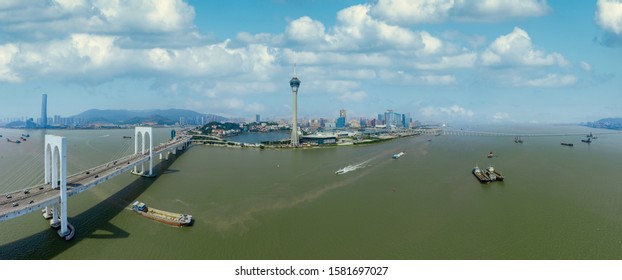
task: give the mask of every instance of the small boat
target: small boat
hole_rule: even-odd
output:
[[[482,172],[480,168],[476,165],[472,172],[475,177],[481,182],[479,183],[487,183],[491,182],[491,180],[487,175]]]
[[[523,142],[520,136],[519,136],[515,137],[515,138],[514,142],[517,143],[521,143],[522,145]]]
[[[133,137],[129,136],[123,136],[124,139],[130,139]]]
[[[22,134],[23,137],[30,137],[30,135],[28,134]]]
[[[561,143],[561,145],[566,146],[573,147],[574,146],[573,143]]]
[[[145,203],[139,201],[135,201],[132,205],[132,210],[141,215],[151,219],[171,225],[176,226],[187,226],[191,224],[192,219],[192,215],[175,213],[147,207]]]
[[[489,158],[493,158],[494,156],[494,155],[492,151],[486,156]]]
[[[586,139],[588,140],[581,140],[582,142],[587,143],[588,143],[588,144],[592,142],[591,139],[591,138]]]
[[[13,143],[17,143],[18,144],[22,142],[19,140],[14,141],[9,139],[10,138],[7,138],[7,142]]]
[[[19,138],[23,141],[26,141],[27,139],[23,137],[21,137]]]
[[[395,154],[391,157],[394,159],[397,159],[401,157],[406,153],[403,152],[399,152],[401,153]]]
[[[355,170],[356,168],[352,166],[347,166],[345,167],[340,169],[335,172],[336,175],[339,175],[344,174],[351,171]]]

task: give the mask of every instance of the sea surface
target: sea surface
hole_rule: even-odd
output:
[[[69,219],[78,232],[72,241],[61,240],[38,212],[0,223],[0,259],[622,259],[622,134],[607,134],[615,131],[574,126],[525,125],[521,126],[489,126],[452,128],[478,131],[507,132],[508,136],[443,135],[410,137],[377,144],[310,149],[265,149],[216,147],[195,145],[167,161],[156,160],[158,178],[142,178],[126,173],[68,200]],[[0,194],[43,182],[43,130],[0,130]],[[124,134],[133,136],[133,130],[49,130],[46,132],[68,137],[68,175],[134,152],[134,139],[123,139]],[[156,208],[193,215],[195,222],[191,227],[177,228],[147,219],[131,211],[129,205],[136,199]],[[492,165],[506,176],[506,181],[481,185],[471,173],[475,164],[482,168]],[[155,129],[155,144],[166,141],[171,129]],[[5,138],[17,139],[24,132],[32,136],[22,144],[7,143]],[[599,137],[591,145],[580,142],[590,131]],[[334,172],[346,166],[355,166],[354,170],[339,176]],[[515,143],[513,134],[534,134],[522,138],[523,144]],[[404,151],[406,155],[392,160],[392,154]],[[561,146],[561,142],[574,143],[574,147]],[[486,155],[492,151],[495,156],[489,160]]]

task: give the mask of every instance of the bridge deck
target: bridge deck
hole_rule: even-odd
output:
[[[58,202],[60,198],[60,189],[52,189],[51,184],[41,184],[35,186],[5,194],[0,195],[0,222],[14,218],[43,208]],[[78,194],[123,173],[131,170],[136,166],[149,161],[149,152],[142,154],[136,154],[127,156],[71,175],[67,177],[67,193],[68,197]],[[188,141],[190,137],[185,136],[181,136],[172,141],[166,143],[155,147],[153,153],[154,157],[163,152],[176,148]]]

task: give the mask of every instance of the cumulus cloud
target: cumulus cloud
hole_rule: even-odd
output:
[[[560,54],[555,52],[548,54],[541,50],[536,49],[532,43],[531,39],[526,31],[516,26],[511,33],[499,37],[481,54],[480,59],[482,64],[488,66],[548,66],[552,65],[565,66],[569,64],[567,60]]]
[[[516,78],[515,77],[514,84],[518,86],[541,87],[559,87],[570,86],[576,84],[578,80],[577,76],[571,75],[548,74],[544,77],[532,79]]]
[[[470,1],[460,0],[379,0],[377,4],[372,7],[372,14],[390,23],[407,24],[432,23],[437,23],[444,22],[448,20],[465,21],[500,21],[515,18],[541,16],[547,13],[550,9],[545,0],[523,0],[519,1],[503,0],[472,0]]]
[[[600,27],[609,32],[613,33],[617,35],[622,35],[622,0],[598,0],[596,8],[595,17],[596,22]]]
[[[419,112],[425,117],[437,117],[441,116],[452,117],[463,117],[470,118],[474,116],[473,111],[459,106],[458,105],[454,105],[449,107],[438,107],[430,106],[422,108]]]
[[[71,30],[76,33],[108,33],[125,34],[170,32],[187,31],[194,28],[193,22],[195,16],[194,9],[182,0],[167,0],[159,1],[147,0],[125,1],[90,0],[56,0],[50,1],[37,0],[33,1],[27,1],[28,5],[17,3],[0,5],[0,30],[11,33],[29,32],[34,31],[36,35],[44,37],[66,33],[66,30]],[[37,21],[30,21],[32,15],[37,15]]]
[[[418,62],[414,64],[418,69],[431,70],[458,69],[459,68],[473,68],[477,59],[477,54],[473,52],[466,53],[452,56],[443,56],[435,62]]]

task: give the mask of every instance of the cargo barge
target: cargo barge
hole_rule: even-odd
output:
[[[154,220],[171,225],[176,226],[187,226],[191,224],[192,220],[192,216],[187,214],[174,213],[153,208],[149,207],[144,203],[139,201],[135,201],[132,205],[132,210],[141,215]]]

